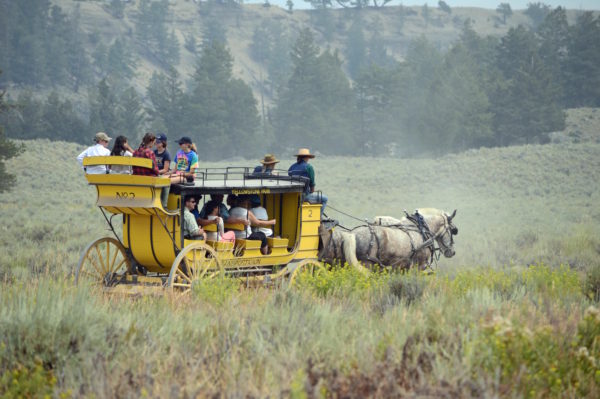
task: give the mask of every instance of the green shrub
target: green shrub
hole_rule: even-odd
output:
[[[395,276],[392,279],[389,284],[390,293],[407,304],[410,305],[422,297],[428,282],[429,276],[426,276],[418,272],[410,272],[406,274]]]
[[[295,283],[298,289],[305,290],[319,297],[325,298],[330,296],[343,297],[352,296],[360,298],[366,298],[373,290],[381,290],[385,288],[390,276],[389,272],[375,270],[365,273],[346,264],[344,265],[335,265],[330,268],[314,274],[304,273],[300,273],[297,277]]]
[[[19,365],[13,369],[5,372],[0,377],[0,398],[49,398],[52,396],[56,382],[56,378],[51,370],[45,370],[39,359],[34,366],[30,367]]]
[[[214,305],[222,305],[232,298],[235,293],[239,291],[240,283],[238,279],[227,277],[222,278],[208,279],[201,279],[193,284],[192,289],[195,298],[196,298]]]
[[[541,325],[532,330],[527,327],[500,316],[494,317],[492,321],[482,325],[479,337],[468,343],[466,352],[472,361],[472,374],[480,376],[483,371],[489,376],[499,376],[501,385],[510,386],[513,392],[518,392],[525,397],[598,397],[600,385],[600,313],[597,308],[591,307],[585,313],[578,325],[576,335],[573,340],[547,325]]]

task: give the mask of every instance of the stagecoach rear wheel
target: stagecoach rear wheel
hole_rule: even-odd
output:
[[[287,281],[289,287],[293,286],[297,284],[299,278],[303,276],[307,276],[315,277],[319,275],[324,273],[326,269],[322,262],[314,259],[305,259],[296,265],[292,272],[289,275]]]
[[[89,244],[83,252],[80,258],[75,274],[75,284],[85,281],[95,285],[99,285],[110,286],[131,268],[131,261],[127,254],[126,250],[120,242],[114,238],[110,237],[104,237]]]
[[[186,246],[178,255],[174,261],[167,281],[167,288],[171,290],[177,290],[186,293],[191,291],[195,283],[201,280],[222,278],[224,275],[223,267],[217,253],[214,249],[203,242],[199,241]]]

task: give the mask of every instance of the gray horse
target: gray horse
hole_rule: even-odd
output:
[[[361,263],[369,267],[373,265],[388,266],[394,268],[407,269],[416,264],[422,270],[432,262],[436,250],[436,245],[446,258],[455,256],[453,236],[459,233],[452,221],[456,214],[456,210],[450,215],[443,211],[431,208],[419,209],[415,215],[409,215],[399,220],[391,217],[377,217],[374,224],[359,226],[351,230],[325,223],[321,225],[319,230],[321,241],[319,258],[327,263],[346,262],[351,265],[361,268]]]

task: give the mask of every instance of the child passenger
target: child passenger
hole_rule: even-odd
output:
[[[128,139],[124,136],[118,136],[115,140],[110,156],[124,156],[131,157],[133,154],[133,150],[128,143]],[[110,174],[131,174],[132,170],[131,166],[125,165],[112,165],[110,168]]]
[[[176,153],[176,168],[175,172],[171,174],[171,179],[172,183],[178,183],[193,182],[194,180],[195,171],[198,167],[198,158],[195,145],[189,137],[184,136],[177,141],[180,146],[180,150]]]

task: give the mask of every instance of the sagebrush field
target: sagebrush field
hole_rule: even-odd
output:
[[[0,396],[53,397],[400,397],[598,397],[600,393],[600,227],[600,144],[555,144],[478,150],[436,159],[316,158],[317,188],[329,194],[331,206],[361,219],[381,215],[401,216],[404,208],[433,207],[458,211],[455,221],[459,229],[454,259],[441,258],[433,275],[375,273],[365,276],[350,269],[335,269],[316,278],[303,278],[296,290],[241,289],[229,280],[212,286],[201,285],[190,297],[175,296],[119,298],[74,285],[71,273],[85,244],[109,233],[100,212],[94,207],[95,193],[86,183],[75,160],[81,146],[40,140],[24,142],[23,154],[7,163],[19,179],[14,191],[0,195],[2,221],[0,248]],[[348,226],[360,223],[331,209],[327,213]],[[257,161],[224,162],[220,165],[253,166]],[[286,169],[292,159],[283,160]]]

